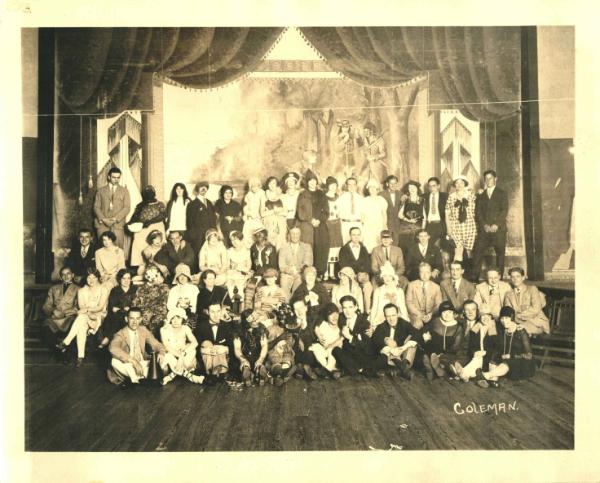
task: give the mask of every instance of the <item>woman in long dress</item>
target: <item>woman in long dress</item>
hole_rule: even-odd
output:
[[[333,265],[333,270],[330,274],[331,278],[334,278],[338,267],[335,266],[339,256],[340,249],[343,244],[341,222],[339,212],[340,212],[338,190],[338,183],[336,179],[330,176],[326,181],[325,187],[329,210],[329,216],[327,222],[330,246],[329,251],[328,261],[330,265]]]
[[[243,229],[244,240],[249,249],[253,243],[253,234],[262,228],[264,228],[260,212],[260,208],[264,201],[265,196],[265,192],[262,188],[260,179],[256,177],[251,177],[248,182],[248,191],[245,196],[243,202],[243,218],[244,222]]]
[[[166,213],[165,224],[167,232],[174,231],[179,231],[185,237],[186,225],[186,212],[187,206],[191,201],[186,187],[183,183],[175,183],[171,191],[171,195],[166,207]]]
[[[408,250],[416,241],[416,236],[419,230],[425,227],[425,217],[424,204],[420,184],[416,181],[410,180],[402,189],[401,205],[398,213],[399,223],[398,227],[399,233],[399,245],[405,254]]]
[[[380,237],[381,231],[387,229],[387,202],[383,197],[379,196],[380,186],[378,181],[371,179],[366,186],[367,196],[364,198],[362,206],[363,211],[362,215],[363,223],[363,243],[370,254],[374,248],[382,243]]]
[[[131,252],[130,265],[134,267],[140,266],[143,262],[142,252],[147,244],[147,237],[153,230],[158,230],[164,234],[165,230],[164,222],[166,215],[166,209],[164,203],[156,199],[156,193],[153,186],[149,185],[142,189],[142,201],[136,207],[128,225],[130,228],[133,224],[142,223],[142,229],[134,233],[133,242]]]
[[[293,172],[289,172],[282,178],[282,183],[284,190],[282,197],[283,205],[286,212],[286,220],[289,231],[296,223],[296,214],[298,197],[300,192],[298,186],[300,178],[298,174]]]
[[[475,218],[475,211],[476,197],[468,188],[469,183],[466,177],[460,176],[453,181],[454,192],[450,193],[446,205],[446,218],[447,232],[455,245],[455,249],[454,260],[463,261],[465,250],[467,257],[471,256],[477,233],[477,228]]]
[[[233,188],[228,185],[223,185],[220,190],[220,197],[215,204],[215,210],[218,216],[218,225],[222,235],[224,243],[227,247],[231,247],[231,242],[229,236],[232,231],[242,231],[243,227],[242,212],[242,207],[237,201],[233,199]]]
[[[223,286],[227,281],[227,273],[229,268],[229,264],[227,250],[216,229],[209,229],[206,234],[206,240],[199,252],[199,268],[201,272],[208,270],[212,270],[217,274],[216,285]]]
[[[260,209],[263,225],[267,229],[269,242],[275,246],[278,251],[286,241],[287,231],[287,226],[286,211],[283,204],[281,191],[277,177],[272,176],[267,179],[265,197],[261,205]]]

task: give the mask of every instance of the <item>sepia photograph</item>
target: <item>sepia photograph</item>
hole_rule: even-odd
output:
[[[575,446],[575,26],[563,25],[481,26],[402,26],[160,27],[23,27],[21,32],[23,218],[24,438],[26,452],[173,452],[439,450],[573,450]]]

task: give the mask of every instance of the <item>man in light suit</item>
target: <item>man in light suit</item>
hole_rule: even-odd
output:
[[[424,197],[424,203],[426,219],[426,225],[425,227],[431,238],[431,243],[435,244],[440,240],[444,240],[446,236],[445,214],[445,210],[448,194],[444,192],[440,192],[440,181],[437,177],[433,177],[428,180],[427,184],[429,192]]]
[[[391,232],[394,240],[397,242],[400,238],[399,236],[400,232],[400,222],[398,215],[401,205],[401,197],[402,195],[398,188],[398,178],[394,175],[389,175],[384,182],[386,189],[379,194],[386,200],[388,206],[387,211],[387,222],[388,228]]]
[[[450,270],[451,278],[441,282],[440,287],[442,294],[443,300],[449,300],[458,311],[463,306],[464,302],[473,298],[475,294],[475,286],[470,282],[463,278],[463,276],[465,271],[461,261],[456,260],[450,263]]]
[[[431,280],[431,268],[430,264],[426,262],[422,262],[419,266],[419,279],[411,282],[408,285],[406,295],[406,303],[411,324],[417,329],[421,329],[425,323],[429,323],[442,301],[441,287]]]
[[[443,269],[443,263],[440,249],[431,242],[429,233],[424,229],[420,229],[417,235],[418,242],[410,246],[406,255],[407,261],[407,275],[409,280],[416,280],[419,275],[419,269],[420,263],[425,262],[429,264],[432,268],[431,278],[437,281]]]
[[[405,266],[402,250],[399,246],[394,246],[393,232],[384,229],[381,233],[381,245],[374,248],[371,254],[371,269],[373,276],[373,281],[376,281],[379,285],[383,283],[381,279],[381,268],[386,262],[390,263],[399,279],[399,285],[404,291],[408,283],[408,279],[404,276]]]
[[[158,353],[157,360],[161,367],[165,367],[165,348],[152,334],[145,326],[141,325],[142,319],[141,308],[131,306],[125,318],[127,326],[118,331],[109,344],[109,350],[112,356],[111,366],[108,370],[107,375],[110,381],[115,384],[121,384],[128,381],[133,384],[137,384],[148,375],[150,357],[146,351],[146,344],[150,345],[153,352]]]
[[[280,285],[285,293],[288,300],[294,290],[299,287],[302,281],[301,274],[304,267],[313,265],[313,255],[311,245],[300,241],[301,231],[299,227],[294,227],[289,230],[289,241],[283,244],[280,249],[278,256],[278,261],[281,274],[280,277]]]
[[[43,324],[53,334],[60,332],[66,333],[70,328],[77,314],[77,295],[79,287],[73,283],[74,275],[72,270],[69,266],[65,266],[60,271],[60,276],[62,283],[54,285],[49,289],[46,300],[42,308],[43,313],[47,317]]]
[[[499,315],[505,299],[506,295],[511,289],[509,284],[500,280],[501,278],[499,269],[495,267],[491,267],[487,269],[487,281],[477,285],[473,299],[479,307],[486,305],[489,309],[494,319],[498,320]]]
[[[516,314],[516,321],[522,325],[530,336],[545,333],[549,333],[550,328],[548,318],[544,313],[542,309],[546,305],[545,298],[535,286],[524,284],[525,273],[523,269],[519,267],[512,267],[508,273],[511,281],[512,289],[505,296],[504,301],[504,305],[513,308]]]
[[[116,244],[122,249],[124,245],[124,230],[125,220],[130,210],[130,197],[127,189],[119,185],[121,177],[121,169],[114,167],[108,171],[108,184],[97,190],[94,203],[95,225],[99,240],[101,234],[106,231],[112,231],[116,236]]]

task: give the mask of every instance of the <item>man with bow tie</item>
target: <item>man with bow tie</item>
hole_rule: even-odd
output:
[[[195,331],[195,335],[199,345],[198,364],[198,370],[207,377],[207,384],[223,381],[229,369],[229,353],[233,353],[232,342],[231,322],[226,322],[222,320],[223,311],[220,303],[213,303],[208,308],[208,318],[200,322]]]
[[[130,209],[130,197],[128,189],[119,185],[122,173],[120,169],[116,167],[112,167],[107,174],[108,184],[98,189],[96,193],[94,204],[95,222],[95,226],[97,230],[98,240],[103,232],[108,231],[112,231],[116,237],[116,245],[123,249],[124,243],[124,228],[125,220],[129,213]]]
[[[475,286],[475,293],[473,300],[480,306],[484,305],[488,306],[491,314],[497,321],[506,296],[506,295],[511,289],[509,284],[500,280],[501,279],[500,270],[494,266],[487,269],[486,275],[487,280]]]
[[[54,285],[49,289],[46,300],[42,308],[43,313],[47,317],[43,324],[51,333],[49,342],[52,343],[57,333],[66,333],[69,329],[77,314],[77,295],[79,287],[73,283],[74,275],[70,267],[66,266],[60,270],[60,276],[62,283]]]
[[[465,270],[461,261],[456,260],[450,263],[450,272],[451,278],[442,281],[440,287],[442,294],[443,300],[448,300],[452,302],[453,306],[458,308],[462,307],[466,300],[474,298],[475,292],[475,286],[470,282],[463,278]]]
[[[525,271],[520,267],[513,267],[508,271],[511,282],[512,288],[506,295],[504,299],[504,305],[511,307],[515,310],[516,317],[516,321],[523,326],[529,335],[535,335],[543,333],[549,333],[549,320],[542,310],[546,304],[545,298],[541,292],[533,285],[527,285],[524,283],[525,277]]]

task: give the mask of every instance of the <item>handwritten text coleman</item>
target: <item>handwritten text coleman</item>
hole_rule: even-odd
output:
[[[517,400],[512,402],[505,402],[485,404],[478,404],[474,402],[471,402],[465,405],[461,404],[460,402],[456,402],[453,407],[455,413],[459,415],[468,414],[494,413],[497,415],[501,413],[505,413],[514,411],[518,411]]]

